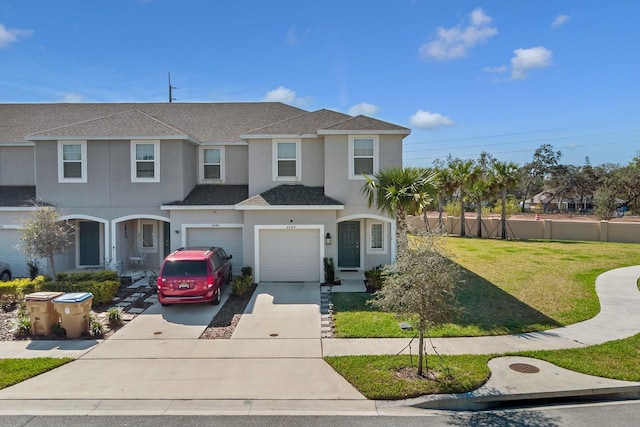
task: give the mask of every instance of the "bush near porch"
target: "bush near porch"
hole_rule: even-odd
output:
[[[99,306],[111,302],[116,295],[120,286],[120,282],[116,272],[106,270],[95,272],[65,273],[57,273],[57,281],[53,282],[49,276],[39,276],[34,279],[17,279],[7,282],[0,282],[0,296],[5,295],[12,295],[17,297],[21,297],[30,293],[44,291],[56,291],[68,293],[73,292],[89,292],[93,294],[92,306]]]

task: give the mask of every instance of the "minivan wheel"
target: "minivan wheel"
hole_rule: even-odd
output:
[[[0,275],[0,281],[9,281],[11,280],[11,276],[9,272],[7,271],[3,271]]]
[[[216,305],[220,304],[221,300],[221,289],[222,288],[218,287],[214,295],[214,297],[212,301],[210,302],[214,305]]]

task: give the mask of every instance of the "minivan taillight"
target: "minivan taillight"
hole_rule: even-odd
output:
[[[214,277],[212,276],[208,276],[207,281],[207,288],[212,289],[214,285]]]

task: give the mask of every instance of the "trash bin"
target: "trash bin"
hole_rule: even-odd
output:
[[[77,292],[73,293],[67,293],[54,299],[53,302],[55,309],[60,316],[61,327],[65,329],[67,338],[77,338],[81,337],[82,333],[90,331],[90,323],[89,314],[92,304],[93,294],[86,292]]]
[[[51,334],[51,330],[53,325],[59,322],[60,317],[54,307],[52,300],[62,295],[64,292],[36,292],[25,295],[25,304],[30,317],[31,325],[31,334],[47,336]]]

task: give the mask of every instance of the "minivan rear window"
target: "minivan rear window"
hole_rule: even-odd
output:
[[[206,260],[179,260],[177,261],[169,261],[165,263],[162,275],[165,276],[180,276],[184,277],[195,276],[207,276]]]

